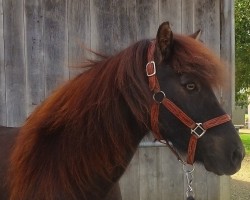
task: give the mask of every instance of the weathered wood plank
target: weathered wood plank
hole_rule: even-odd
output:
[[[181,13],[182,31],[183,34],[191,34],[198,30],[194,30],[194,6],[195,0],[182,0],[182,11]]]
[[[45,91],[46,97],[60,84],[65,80],[69,80],[68,57],[68,39],[66,23],[67,17],[66,0],[58,0],[54,1],[50,0],[45,0],[44,3],[45,10],[44,13],[44,54],[45,76]]]
[[[118,1],[104,1],[100,5],[100,1],[93,0],[95,1],[91,1],[91,48],[107,55],[112,54],[121,50],[127,47],[131,43],[136,41],[136,24],[134,20],[136,15],[135,10],[135,1],[132,0],[128,1],[116,0]]]
[[[182,23],[181,17],[182,15],[182,7],[181,9],[182,4],[182,0],[174,0],[176,1],[168,0],[159,0],[159,23],[161,23],[165,21],[169,21],[173,32],[181,33]]]
[[[43,50],[44,44],[44,0],[25,0],[25,13],[26,31],[26,49],[27,79],[27,113],[31,113],[37,105],[38,105],[44,100],[45,96],[45,85],[44,62],[44,54]]]
[[[72,1],[68,1],[68,7],[67,5],[68,13],[68,21],[67,25],[68,29],[68,46],[70,77],[71,78],[75,77],[77,74],[81,72],[81,70],[77,70],[76,66],[77,66],[83,62],[86,58],[90,57],[88,51],[83,47],[87,47],[90,48],[91,44],[90,37],[90,33],[91,29],[90,24],[90,0],[84,0],[80,1],[76,0],[70,0]]]
[[[193,184],[193,188],[195,193],[195,197],[200,200],[209,200],[208,196],[207,177],[208,176],[211,174],[209,173],[205,170],[204,166],[199,164],[195,164],[194,179]],[[215,174],[211,175],[214,176],[214,175]]]
[[[201,29],[202,31],[201,40],[211,49],[218,55],[220,55],[220,17],[219,19],[220,13],[220,2],[217,0],[212,0],[214,1],[208,0],[196,0],[195,5],[194,11],[195,15],[194,20],[194,26],[195,30]]]
[[[208,173],[207,178],[207,189],[208,193],[207,194],[207,199],[209,200],[211,199],[216,200],[220,200],[220,177],[212,173]]]
[[[7,121],[7,117],[6,102],[6,96],[5,75],[4,56],[4,32],[3,28],[4,24],[3,17],[4,17],[3,12],[3,2],[4,1],[0,0],[0,125],[6,125]]]
[[[139,153],[140,149],[138,149],[133,157],[133,158],[130,164],[126,170],[124,175],[122,177],[119,182],[121,190],[122,198],[124,200],[136,200],[140,199],[140,183],[139,170],[140,172]]]
[[[159,152],[159,148],[155,147],[151,148],[140,148],[139,155],[140,170],[139,174],[140,184],[140,199],[147,200],[153,200],[151,199],[157,200],[161,200],[161,196],[159,195],[161,191],[159,186],[160,182],[159,183],[160,177],[159,169],[160,167],[160,162],[158,158]]]
[[[136,10],[137,16],[136,20],[137,28],[137,38],[138,40],[148,38],[152,38],[152,39],[156,37],[156,33],[158,29],[159,23],[159,1],[157,0],[149,0],[147,1],[139,0],[137,1],[136,2]]]
[[[232,191],[230,190],[231,186],[231,177],[229,176],[221,176],[219,182],[220,180],[220,193],[219,200],[229,200],[231,197],[231,193]]]
[[[160,160],[160,165],[158,169],[155,169],[160,171],[160,178],[159,187],[161,199],[162,200],[168,199],[181,200],[183,199],[184,189],[184,180],[182,168],[182,164],[181,164],[170,150],[166,147],[159,147],[159,154],[157,158]]]
[[[232,0],[228,1],[226,0],[222,0],[221,3],[220,7],[221,11],[220,19],[221,29],[220,37],[221,41],[220,43],[221,55],[222,59],[226,61],[229,73],[229,78],[227,84],[227,88],[223,88],[222,92],[223,100],[223,106],[225,110],[229,113],[232,113],[232,108],[234,108],[235,96],[235,78],[234,80],[235,72],[235,42],[234,21],[234,1]]]
[[[5,41],[4,46],[4,53],[5,57],[4,59],[5,63],[6,81],[6,97],[7,119],[7,126],[17,126],[21,124],[26,117],[26,81],[25,74],[26,74],[24,54],[24,22],[23,18],[24,14],[24,4],[23,0],[3,0],[4,20],[4,37]]]
[[[98,51],[104,54],[109,55],[112,53],[112,49],[113,45],[112,41],[113,19],[112,14],[113,16],[112,1],[104,1],[101,3],[97,0],[92,0],[94,1],[90,1],[91,25],[91,48],[96,51]]]
[[[136,1],[134,0],[129,0],[125,1],[121,0],[114,0],[113,3],[114,12],[113,14],[114,24],[112,25],[113,29],[113,44],[114,52],[118,52],[127,47],[132,43],[136,42],[137,41],[136,34],[136,25],[135,21],[136,15]]]

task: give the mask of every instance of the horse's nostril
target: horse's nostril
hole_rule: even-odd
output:
[[[239,148],[235,149],[232,153],[232,158],[231,156],[232,160],[233,165],[234,165],[236,166],[240,164],[243,159],[245,155],[244,149],[243,151],[241,148]]]

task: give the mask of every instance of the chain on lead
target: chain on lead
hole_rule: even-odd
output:
[[[194,195],[195,197],[194,191],[192,185],[194,176],[193,175],[194,169],[195,169],[194,165],[183,164],[183,171],[184,171],[187,182],[187,186],[186,193],[187,200],[194,200]]]
[[[195,169],[195,166],[193,165],[187,164],[181,157],[175,149],[173,145],[170,141],[162,140],[160,140],[161,143],[168,144],[168,145],[174,154],[177,156],[179,162],[180,161],[182,163],[183,167],[183,171],[184,171],[187,182],[187,186],[186,193],[187,200],[195,200],[194,198],[195,194],[193,188],[192,189],[193,177],[193,173]]]

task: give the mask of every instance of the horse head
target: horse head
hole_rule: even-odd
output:
[[[197,143],[194,160],[203,163],[206,169],[220,175],[230,175],[236,172],[240,169],[242,159],[244,158],[244,147],[234,126],[217,99],[214,90],[215,88],[222,84],[223,76],[224,75],[223,66],[219,59],[200,42],[196,40],[196,36],[199,32],[191,36],[182,36],[173,34],[167,21],[159,27],[155,44],[154,56],[156,69],[156,76],[159,83],[158,93],[171,102],[176,107],[177,111],[172,111],[167,108],[160,101],[159,110],[159,128],[162,139],[170,141],[176,148],[182,152],[186,152],[190,144],[190,138],[195,135]],[[178,114],[172,112],[182,112],[181,115],[187,115],[187,118],[199,124],[198,126],[191,128],[181,120],[182,116],[178,118]],[[208,128],[204,127],[205,122],[216,123],[221,120],[225,120]],[[191,129],[197,129],[197,135],[191,133]]]

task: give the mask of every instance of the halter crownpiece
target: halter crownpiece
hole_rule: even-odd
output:
[[[186,163],[181,158],[177,152],[169,142],[162,142],[165,140],[160,133],[158,123],[159,109],[159,105],[162,104],[168,110],[184,124],[191,129],[191,135],[188,147],[187,164],[193,165],[197,142],[197,140],[203,136],[206,132],[209,129],[227,122],[231,120],[230,116],[227,114],[225,114],[209,120],[203,123],[196,123],[187,115],[175,104],[171,100],[167,98],[164,92],[160,90],[160,86],[156,74],[156,65],[154,61],[155,41],[150,43],[148,49],[147,58],[148,62],[146,66],[146,73],[148,77],[149,87],[153,94],[153,98],[154,100],[151,106],[151,128],[155,139],[161,142],[166,144],[176,156],[179,161]]]

